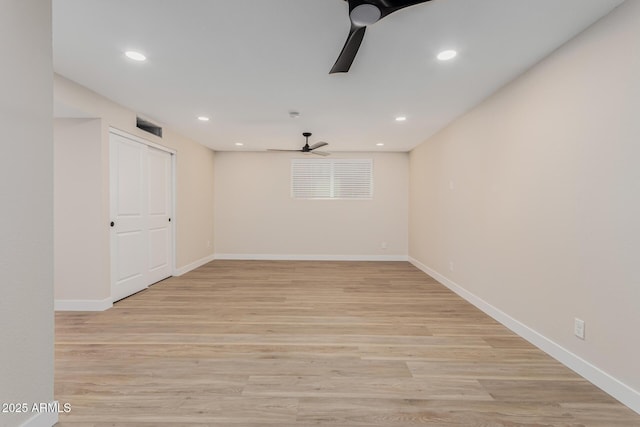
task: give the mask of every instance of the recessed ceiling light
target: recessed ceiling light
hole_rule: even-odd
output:
[[[457,51],[453,50],[445,50],[438,53],[437,58],[438,60],[443,61],[451,60],[457,56]]]
[[[146,56],[143,54],[139,52],[135,51],[126,51],[125,54],[127,57],[133,60],[138,61],[144,61],[146,60]]]
[[[198,119],[199,120],[204,122],[208,122],[210,119],[209,117],[203,116],[199,116]]]
[[[377,143],[376,145],[380,147],[386,145],[383,143]]]
[[[394,119],[398,122],[403,122],[407,120],[407,117],[403,116],[399,116]]]
[[[244,144],[240,142],[235,143],[236,146],[244,146]]]

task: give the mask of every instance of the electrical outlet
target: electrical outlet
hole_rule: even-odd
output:
[[[575,317],[574,322],[574,332],[575,336],[583,340],[585,339],[585,324],[584,320]]]
[[[211,247],[211,242],[212,241],[208,240],[206,242],[206,247],[209,248]]]
[[[387,242],[382,242],[381,245],[381,249],[386,250],[387,248]]]
[[[452,273],[454,270],[454,263],[453,261],[449,261],[449,269]]]

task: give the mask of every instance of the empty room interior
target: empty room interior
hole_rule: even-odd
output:
[[[5,56],[1,70],[0,124],[5,131],[2,173],[2,350],[0,354],[0,427],[255,426],[640,426],[640,281],[638,271],[640,236],[640,0],[544,0],[534,3],[510,0],[383,1],[379,0],[117,0],[8,0],[0,3],[0,45]]]

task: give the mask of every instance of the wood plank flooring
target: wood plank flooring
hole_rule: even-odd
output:
[[[337,262],[215,261],[181,277],[169,279],[119,303],[104,313],[56,313],[56,349],[55,396],[58,401],[71,404],[72,412],[60,415],[60,427],[276,426],[281,427],[304,426],[640,426],[640,416],[514,334],[406,262]]]

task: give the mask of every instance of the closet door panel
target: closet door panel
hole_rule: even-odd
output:
[[[146,147],[142,145],[117,135],[112,135],[110,144],[111,156],[111,243],[111,249],[112,299],[116,301],[146,288],[148,284],[146,275],[144,255],[147,250],[148,219],[145,193],[146,181]]]
[[[148,271],[150,284],[171,276],[172,240],[172,220],[171,216],[172,206],[172,190],[171,153],[149,148],[147,160],[148,168],[148,200],[149,232]]]

